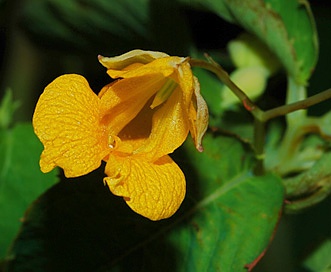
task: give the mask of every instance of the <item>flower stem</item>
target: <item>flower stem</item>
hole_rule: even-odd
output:
[[[309,107],[319,103],[326,100],[331,99],[331,89],[327,89],[327,90],[299,101],[286,105],[280,106],[264,112],[263,113],[262,119],[266,121],[276,117],[285,115],[292,112],[302,109],[305,109]]]
[[[264,160],[265,154],[264,154],[265,134],[265,122],[261,121],[256,118],[254,120],[254,134],[253,145],[255,150],[255,154],[257,162],[254,169],[254,174],[259,176],[264,174],[265,171],[264,166]]]
[[[220,65],[209,58],[212,62],[207,62],[203,60],[191,59],[190,64],[194,67],[198,67],[203,68],[212,72],[236,95],[246,109],[251,112],[253,116],[262,122],[266,122],[276,117],[285,115],[298,110],[305,109],[326,100],[331,99],[331,89],[328,89],[322,92],[302,100],[285,105],[274,108],[266,111],[261,110],[256,104],[254,104],[248,96],[231,80],[228,74]]]
[[[228,74],[221,66],[208,56],[206,56],[209,62],[203,60],[191,59],[190,63],[192,67],[199,67],[210,71],[216,75],[238,98],[242,103],[246,110],[248,110],[254,116],[254,140],[253,144],[257,160],[257,164],[255,170],[255,175],[262,175],[264,172],[264,154],[265,132],[265,126],[266,122],[273,118],[285,115],[295,111],[305,109],[311,106],[331,98],[331,89],[329,89],[320,93],[304,99],[265,111],[262,110],[255,104],[251,100],[230,78]]]

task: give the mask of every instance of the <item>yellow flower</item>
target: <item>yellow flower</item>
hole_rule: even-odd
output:
[[[99,61],[107,68],[107,72],[113,79],[120,78],[105,86],[98,95],[94,94],[83,76],[72,74],[60,76],[46,87],[37,104],[33,118],[35,132],[45,147],[40,160],[41,171],[47,172],[58,166],[63,168],[66,177],[77,177],[88,173],[99,167],[102,160],[106,162],[104,182],[108,185],[112,193],[123,197],[127,204],[136,212],[152,220],[157,220],[169,217],[178,209],[185,196],[185,178],[179,167],[168,155],[182,144],[190,131],[198,150],[202,151],[201,140],[208,124],[208,112],[206,104],[200,94],[198,81],[192,74],[188,58],[172,57],[164,53],[139,50],[135,50],[117,57],[109,58],[99,56]]]

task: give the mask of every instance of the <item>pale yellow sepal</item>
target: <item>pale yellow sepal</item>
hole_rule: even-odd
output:
[[[205,101],[201,95],[200,92],[200,85],[197,78],[194,77],[194,95],[193,99],[194,103],[191,103],[190,108],[190,121],[191,119],[190,127],[190,131],[195,144],[196,149],[200,152],[203,152],[202,139],[208,127],[209,116],[208,107]]]
[[[150,75],[150,76],[159,74],[166,78],[173,78],[178,84],[180,80],[177,75],[181,69],[185,64],[188,65],[186,58],[178,57],[168,57],[170,56],[162,58],[156,59],[149,63],[143,65],[140,63],[132,63],[124,69],[120,70],[116,69],[108,69],[107,72],[108,75],[113,78],[121,78],[126,79],[143,76]]]
[[[166,54],[161,52],[153,51],[146,51],[138,49],[136,49],[115,57],[106,57],[99,55],[98,57],[99,61],[102,65],[108,69],[115,70],[120,70],[124,69],[133,63],[135,63],[146,64],[151,62],[156,59],[167,57],[169,57],[170,56]]]

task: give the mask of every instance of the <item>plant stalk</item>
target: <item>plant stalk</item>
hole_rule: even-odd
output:
[[[264,162],[265,155],[264,151],[265,137],[265,122],[261,121],[256,118],[254,120],[254,131],[253,146],[255,150],[255,154],[257,161],[257,162],[254,169],[254,174],[258,176],[260,176],[264,174],[265,173]]]
[[[190,59],[190,63],[192,67],[199,67],[208,70],[216,75],[238,98],[242,103],[246,110],[248,110],[254,116],[254,135],[253,144],[257,160],[257,164],[254,170],[256,175],[264,175],[264,148],[266,131],[265,130],[265,125],[267,121],[276,117],[285,115],[295,111],[305,109],[311,106],[331,98],[331,89],[329,89],[320,93],[299,101],[294,102],[265,111],[261,110],[230,78],[227,72],[217,63],[208,56],[207,57],[208,61],[194,59]]]
[[[273,118],[286,115],[295,111],[305,109],[326,100],[331,99],[331,89],[328,89],[322,92],[302,100],[285,105],[274,108],[266,111],[261,110],[230,78],[228,74],[220,65],[213,61],[211,63],[203,60],[190,59],[190,64],[194,67],[198,67],[203,68],[210,71],[216,75],[238,98],[246,109],[251,112],[254,117],[263,122],[266,122]]]

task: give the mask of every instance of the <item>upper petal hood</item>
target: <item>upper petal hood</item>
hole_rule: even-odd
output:
[[[149,63],[156,59],[170,56],[166,54],[161,52],[151,51],[147,51],[136,49],[115,57],[104,57],[100,55],[99,54],[98,58],[101,64],[108,69],[113,70],[121,70],[125,69],[130,65],[134,63],[138,63],[145,64]]]
[[[136,117],[143,108],[147,102],[164,84],[166,80],[163,76],[159,74],[147,75],[131,78],[116,81],[114,84],[111,84],[103,89],[100,96],[102,109],[104,113],[103,122],[108,128],[108,133],[112,135],[116,135]]]
[[[176,149],[184,142],[187,137],[189,130],[188,113],[184,108],[182,104],[182,95],[178,87],[165,103],[153,110],[147,107],[137,116],[137,119],[133,120],[118,136],[126,143],[130,144],[134,147],[133,156],[139,156],[146,161],[154,161],[163,156],[173,152]],[[142,130],[146,124],[148,131],[143,132]],[[136,134],[140,132],[140,136]]]

